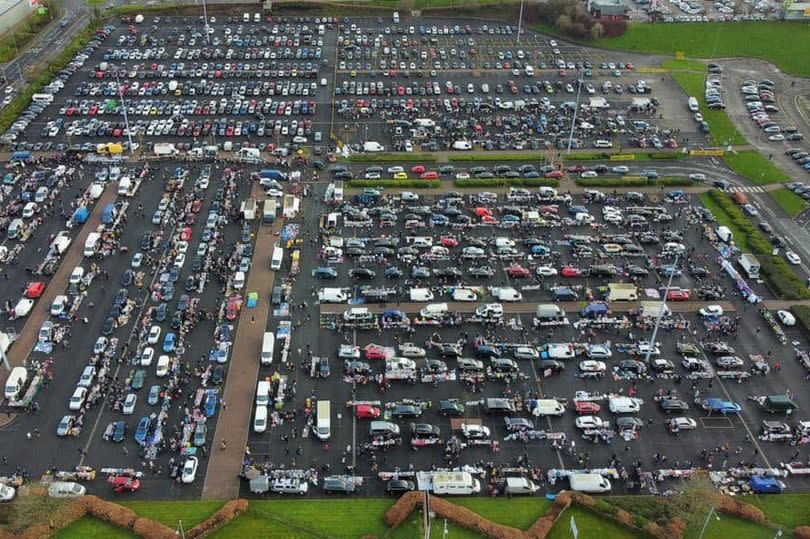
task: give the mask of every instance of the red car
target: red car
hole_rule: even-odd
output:
[[[389,350],[383,347],[376,345],[370,345],[365,348],[366,359],[373,360],[383,360],[387,359],[390,355]]]
[[[181,231],[180,236],[181,240],[186,242],[190,241],[192,235],[192,231],[191,227],[184,227]]]
[[[413,173],[420,174],[425,172],[425,166],[423,165],[414,165],[411,169],[412,174]]]
[[[530,276],[531,273],[530,270],[519,265],[510,265],[506,270],[509,276],[516,278],[524,278]]]
[[[194,213],[198,213],[201,209],[202,205],[202,201],[198,199],[192,203],[191,211]]]
[[[442,236],[440,242],[442,246],[450,248],[451,247],[455,247],[459,246],[459,241],[455,238],[447,236]]]
[[[555,170],[545,174],[546,179],[547,178],[552,178],[559,179],[564,177],[564,172],[560,170]]]
[[[121,476],[111,476],[108,480],[114,492],[118,493],[125,492],[134,492],[140,489],[140,483],[139,479]]]
[[[27,285],[25,292],[25,296],[28,298],[33,299],[39,298],[42,294],[45,288],[45,282],[32,282]]]
[[[566,168],[567,172],[577,173],[586,171],[586,167],[583,165],[574,165]]]
[[[357,419],[376,419],[380,417],[381,413],[380,408],[365,404],[361,404],[356,406],[355,410]]]
[[[435,171],[428,171],[421,174],[419,178],[429,180],[438,179],[438,173]]]
[[[690,290],[678,289],[673,290],[669,290],[667,293],[667,300],[676,301],[689,301],[691,293]]]
[[[570,266],[566,266],[561,269],[560,274],[565,277],[578,277],[582,276],[582,269],[576,268]]]
[[[575,413],[582,415],[594,415],[600,413],[601,407],[597,402],[576,400],[574,401],[575,409]]]
[[[235,320],[240,310],[241,306],[241,296],[233,296],[228,299],[226,306],[226,318],[229,320]]]

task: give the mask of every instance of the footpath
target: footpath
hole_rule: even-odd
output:
[[[254,309],[243,306],[239,318],[222,398],[227,405],[227,410],[221,407],[205,476],[202,499],[231,500],[239,496],[239,479],[248,439],[255,391],[258,378],[262,342],[270,309],[271,294],[274,284],[275,272],[270,269],[270,259],[273,247],[277,243],[283,220],[279,218],[271,225],[260,224],[256,236],[253,263],[249,272],[244,293],[257,292],[259,301]],[[264,192],[257,183],[253,188],[251,195],[258,202],[264,199]],[[223,450],[221,445],[223,440],[227,443]]]

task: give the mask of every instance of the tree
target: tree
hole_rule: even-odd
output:
[[[565,14],[560,14],[555,21],[555,25],[560,31],[565,32],[569,32],[572,27],[572,21],[570,17]]]
[[[415,7],[415,0],[400,0],[399,4],[401,9],[404,11],[412,11]]]
[[[595,40],[601,38],[604,34],[604,27],[601,22],[596,22],[590,29],[591,38]]]
[[[695,527],[700,528],[709,511],[719,503],[720,494],[707,476],[694,476],[686,482],[681,494],[669,499],[676,513],[686,524],[690,528]]]

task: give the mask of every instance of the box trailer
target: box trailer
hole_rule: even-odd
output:
[[[738,261],[740,265],[747,274],[749,278],[755,279],[759,278],[760,264],[755,255],[748,253],[742,253],[739,258]]]

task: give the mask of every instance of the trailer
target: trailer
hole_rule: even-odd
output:
[[[290,219],[295,218],[299,210],[300,204],[300,200],[297,196],[290,194],[285,194],[283,200],[283,208],[282,213],[285,218]]]
[[[748,253],[743,253],[738,257],[738,262],[750,279],[758,279],[761,266],[755,255]]]

